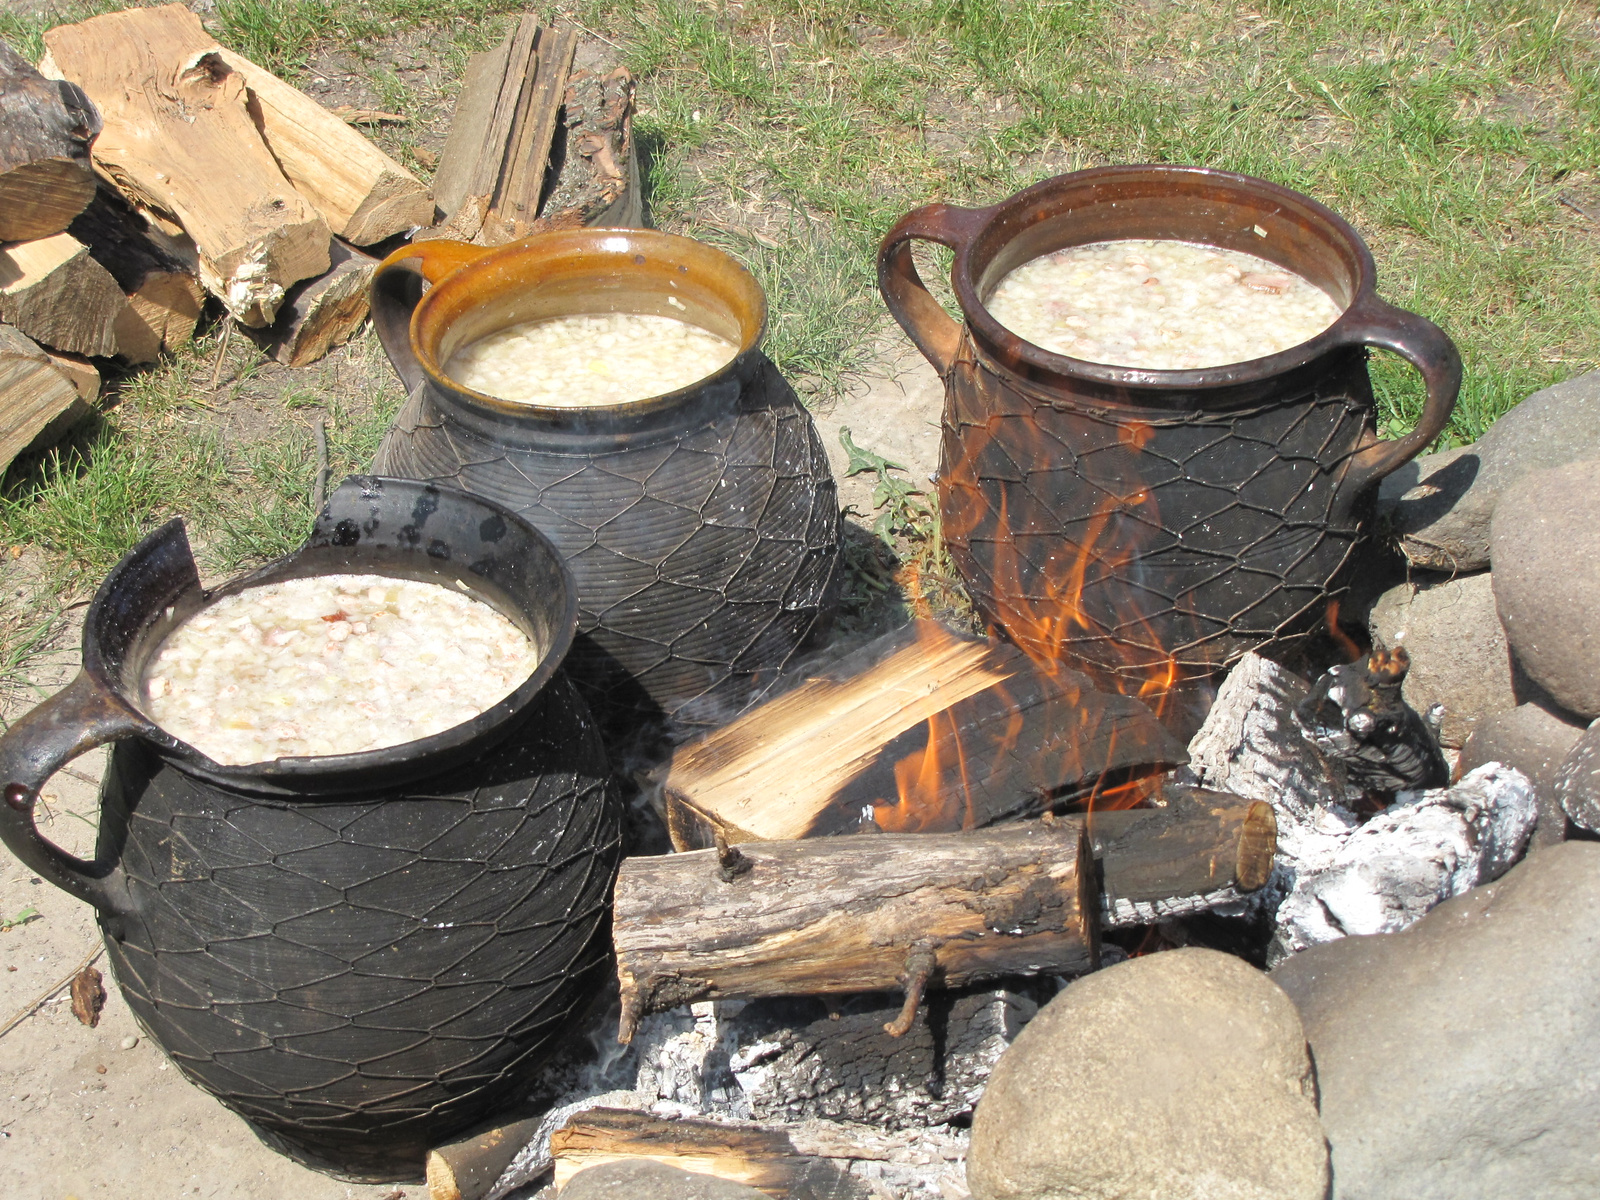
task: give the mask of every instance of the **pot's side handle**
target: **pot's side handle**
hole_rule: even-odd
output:
[[[408,393],[414,392],[424,381],[425,377],[411,342],[410,331],[411,316],[424,291],[424,284],[434,285],[460,267],[477,259],[494,248],[450,240],[425,240],[396,249],[375,268],[370,287],[371,312],[374,325],[387,356]]]
[[[94,748],[125,736],[152,732],[156,727],[82,670],[67,687],[17,720],[0,738],[0,784],[5,792],[0,807],[0,840],[31,870],[110,917],[129,912],[126,885],[120,865],[106,867],[68,854],[38,833],[32,814],[43,784],[68,761]]]
[[[951,318],[923,283],[914,263],[910,243],[916,239],[934,241],[960,253],[991,214],[993,209],[972,209],[936,203],[907,213],[885,236],[878,250],[878,278],[881,293],[890,312],[942,377],[948,373],[959,349],[962,326]]]
[[[1350,314],[1354,319],[1349,326],[1349,340],[1393,351],[1408,360],[1422,374],[1427,391],[1424,408],[1415,430],[1399,439],[1376,442],[1359,451],[1352,459],[1341,487],[1351,501],[1427,447],[1444,429],[1454,409],[1462,379],[1462,363],[1455,345],[1437,324],[1371,296]]]

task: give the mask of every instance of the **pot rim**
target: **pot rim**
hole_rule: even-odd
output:
[[[624,431],[636,424],[654,424],[662,415],[694,402],[706,388],[741,370],[751,354],[757,352],[767,329],[769,314],[765,293],[750,271],[727,251],[698,239],[651,229],[620,227],[587,227],[534,234],[494,249],[456,268],[426,291],[411,314],[408,333],[412,354],[434,387],[456,401],[529,424],[584,425],[604,423]],[[758,317],[751,328],[743,331],[739,350],[725,365],[683,387],[643,399],[607,405],[553,406],[509,401],[470,389],[445,374],[429,343],[437,345],[438,336],[427,338],[428,326],[453,292],[470,285],[476,277],[530,257],[547,258],[585,252],[615,255],[619,272],[643,263],[642,254],[653,250],[687,272],[686,256],[701,256],[729,271],[733,284],[749,293],[751,310]]]
[[[1100,384],[1165,392],[1186,392],[1263,382],[1303,366],[1339,348],[1365,344],[1375,315],[1368,310],[1376,303],[1376,268],[1370,249],[1354,228],[1334,211],[1309,196],[1264,179],[1215,168],[1172,164],[1133,164],[1095,167],[1046,179],[986,209],[973,210],[983,217],[956,250],[950,278],[970,330],[999,361],[1014,363],[1041,374],[1090,380]],[[1355,266],[1350,299],[1333,323],[1310,339],[1264,357],[1210,367],[1173,370],[1110,365],[1059,354],[1022,339],[995,319],[979,295],[974,253],[992,228],[1058,192],[1136,180],[1142,178],[1167,179],[1176,195],[1187,191],[1223,189],[1276,202],[1279,212],[1293,211],[1346,247]]]
[[[211,589],[200,584],[198,572],[142,614],[128,644],[145,638],[147,647],[139,665],[140,672],[160,641],[149,636],[163,612],[198,591],[197,613],[223,596],[293,575],[284,573],[305,555],[345,543],[330,513],[337,495],[354,486],[367,496],[371,487],[407,493],[444,493],[484,508],[488,514],[522,527],[549,552],[565,598],[552,619],[550,642],[530,676],[497,702],[471,719],[425,737],[371,750],[332,755],[283,757],[254,763],[227,765],[216,762],[196,747],[170,733],[148,716],[137,694],[129,694],[127,663],[111,661],[104,649],[110,627],[126,617],[113,600],[121,589],[137,586],[135,580],[150,556],[179,553],[194,567],[183,519],[175,518],[146,537],[103,579],[86,615],[82,639],[83,670],[144,723],[137,735],[150,743],[162,757],[187,774],[238,790],[291,796],[325,792],[350,793],[384,788],[399,768],[410,768],[406,777],[431,774],[434,768],[443,769],[479,742],[497,743],[559,671],[575,637],[578,620],[578,589],[564,556],[534,524],[494,501],[455,489],[421,481],[368,475],[350,477],[335,491],[305,544],[290,553]],[[441,561],[441,576],[481,575],[467,561],[439,560],[423,549],[416,550],[418,565]],[[346,570],[383,575],[381,568],[363,572],[358,562]],[[503,607],[480,593],[473,596],[499,610]],[[308,574],[341,573],[332,569]]]

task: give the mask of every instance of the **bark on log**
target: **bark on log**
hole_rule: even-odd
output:
[[[88,204],[97,187],[88,149],[101,127],[100,114],[79,87],[46,78],[6,44],[0,41],[0,242],[37,240],[59,232]]]
[[[20,332],[6,325],[0,325],[0,476],[18,455],[51,437],[52,425],[77,410],[87,411],[73,383],[53,365],[44,351]]]
[[[1058,819],[961,834],[867,835],[796,842],[747,843],[727,850],[627,859],[615,889],[614,937],[623,1010],[618,1040],[629,1042],[640,1015],[701,999],[902,990],[914,999],[926,985],[950,987],[1013,975],[1082,973],[1098,963],[1098,904],[1088,843],[1081,820]]]
[[[12,243],[0,249],[0,320],[15,326],[34,340],[57,351],[100,357],[119,356],[133,363],[151,362],[159,356],[160,339],[134,310],[112,275],[90,255],[87,247],[65,231],[33,242]]]
[[[275,360],[291,367],[305,366],[322,358],[329,350],[349,340],[365,320],[369,310],[369,285],[377,260],[335,239],[330,246],[331,269],[324,275],[291,288],[274,324],[266,329],[249,331],[253,339]]]
[[[327,271],[330,230],[311,204],[295,190],[264,143],[249,112],[244,78],[224,61],[224,52],[183,4],[111,13],[46,32],[49,69],[80,85],[100,109],[105,124],[93,150],[95,164],[133,201],[180,224],[198,246],[201,283],[245,326],[259,327],[271,322],[289,285]]]
[[[172,239],[154,229],[114,188],[102,183],[89,205],[69,226],[67,231],[88,247],[90,255],[112,275],[135,311],[156,336],[162,348],[171,350],[190,341],[201,310],[204,295],[197,279],[195,262],[170,249]]]
[[[579,1170],[607,1162],[642,1158],[748,1185],[777,1200],[845,1200],[868,1195],[864,1186],[827,1159],[799,1154],[787,1134],[781,1130],[692,1119],[666,1119],[627,1110],[595,1108],[581,1114],[550,1136],[555,1185],[559,1191]]]
[[[631,134],[634,94],[634,78],[623,68],[602,77],[584,70],[574,74],[567,85],[564,103],[564,127],[560,132],[554,154],[557,164],[557,179],[536,226],[541,231],[587,226],[630,227],[642,224],[642,203],[636,148]]]
[[[877,827],[893,831],[949,831],[1035,813],[1120,778],[1166,769],[1184,760],[1184,752],[1139,700],[1096,691],[1086,677],[1065,669],[1046,675],[1013,646],[955,636],[933,622],[922,622],[880,639],[725,726],[676,750],[663,783],[669,828],[677,849],[702,848],[719,832],[728,842],[794,839]],[[902,803],[902,789],[916,802]]]
[[[248,108],[265,143],[296,190],[311,203],[335,235],[356,245],[367,246],[433,221],[433,200],[424,184],[343,119],[234,50],[221,49],[221,60],[242,77],[249,92]]]

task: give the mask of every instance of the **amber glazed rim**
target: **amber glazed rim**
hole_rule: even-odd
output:
[[[1271,380],[1340,348],[1365,344],[1373,324],[1390,308],[1376,297],[1376,264],[1363,238],[1342,216],[1308,195],[1258,177],[1207,167],[1172,164],[1135,164],[1094,167],[1044,180],[992,206],[976,210],[952,264],[952,286],[973,333],[1003,364],[1021,365],[1026,373],[1091,380],[1102,384],[1189,391]],[[1201,368],[1160,369],[1101,363],[1056,353],[1018,336],[993,317],[981,295],[980,278],[1007,245],[1041,217],[1063,217],[1076,210],[1101,206],[1130,208],[1137,204],[1181,206],[1185,196],[1226,199],[1258,210],[1264,219],[1318,232],[1320,241],[1344,261],[1350,292],[1337,318],[1314,336],[1267,356]],[[1218,241],[1198,234],[1194,237],[1168,236],[1200,244],[1219,245]],[[1308,279],[1306,271],[1289,264],[1280,264]]]
[[[583,417],[616,420],[651,416],[676,408],[739,367],[765,336],[768,314],[765,293],[748,269],[725,251],[693,238],[649,229],[590,227],[581,229],[541,233],[489,250],[455,268],[428,289],[412,313],[409,331],[410,348],[421,368],[436,387],[462,400],[508,416],[544,420]],[[663,279],[698,273],[698,282],[721,294],[740,327],[740,347],[727,364],[681,388],[645,398],[604,405],[545,405],[505,400],[468,388],[445,373],[435,351],[449,327],[465,310],[476,305],[484,287],[502,288],[530,268],[543,263],[547,268],[573,260],[590,260],[594,275],[651,274]]]

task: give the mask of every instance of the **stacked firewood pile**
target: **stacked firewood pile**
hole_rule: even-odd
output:
[[[48,31],[44,58],[36,67],[0,42],[0,471],[28,447],[46,446],[71,427],[99,392],[101,369],[145,364],[190,340],[207,305],[244,329],[270,356],[292,367],[311,363],[354,334],[365,318],[373,257],[409,236],[459,236],[490,246],[544,228],[591,223],[638,223],[637,180],[630,176],[632,81],[624,71],[601,77],[572,69],[576,34],[525,17],[500,46],[473,58],[433,190],[336,114],[212,37],[188,7],[173,4],[112,13]]]

